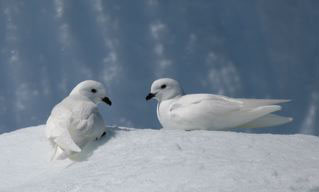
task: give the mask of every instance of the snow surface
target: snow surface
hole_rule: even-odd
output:
[[[287,191],[310,192],[319,192],[319,138],[314,136],[296,135],[248,134],[244,133],[205,131],[194,131],[129,129],[122,128],[114,129],[104,138],[88,146],[85,153],[77,158],[77,163],[69,160],[49,162],[52,151],[44,135],[44,126],[23,129],[9,133],[0,135],[0,192],[44,192],[48,191],[79,192],[102,192],[106,191],[117,192],[172,192],[226,192],[230,191],[255,192],[283,192]]]

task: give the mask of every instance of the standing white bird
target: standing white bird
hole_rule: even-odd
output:
[[[189,94],[185,95],[180,85],[176,80],[168,78],[155,80],[152,84],[151,91],[146,97],[146,101],[154,98],[158,101],[157,108],[157,116],[163,128],[172,129],[195,130],[195,129],[210,130],[220,130],[240,127],[241,128],[253,128],[274,126],[284,124],[292,121],[292,118],[279,116],[271,113],[280,110],[281,106],[275,104],[287,102],[290,100],[260,99],[242,99],[232,98],[224,96],[211,94]]]
[[[48,119],[46,125],[46,136],[54,148],[52,159],[64,159],[75,153],[81,152],[81,151],[90,141],[98,139],[107,133],[104,121],[96,105],[102,101],[111,106],[111,102],[107,96],[104,86],[99,82],[91,80],[87,80],[78,84],[67,97],[54,107],[49,118]]]

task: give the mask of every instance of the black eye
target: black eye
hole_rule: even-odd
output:
[[[166,84],[163,84],[161,87],[161,89],[165,89],[166,88]]]
[[[91,89],[92,94],[93,93],[96,93],[98,91],[95,89]]]

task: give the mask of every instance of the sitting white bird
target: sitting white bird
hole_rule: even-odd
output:
[[[176,80],[168,78],[163,78],[152,82],[151,91],[146,97],[146,101],[154,98],[158,101],[157,108],[157,116],[163,128],[172,129],[194,130],[198,129],[205,130],[219,130],[235,128],[254,128],[274,126],[284,124],[292,121],[292,118],[279,116],[271,113],[280,110],[281,106],[275,104],[287,102],[290,100],[262,99],[248,99],[232,98],[224,96],[211,94],[184,94],[183,90],[180,85]]]
[[[110,99],[106,95],[105,87],[99,82],[91,80],[87,80],[78,84],[67,97],[54,107],[49,118],[48,119],[46,125],[46,136],[54,148],[54,152],[51,160],[54,159],[65,159],[76,153],[80,152],[89,142],[100,138],[106,134],[106,128],[103,119],[98,110],[97,104],[104,101],[106,104],[111,105]]]

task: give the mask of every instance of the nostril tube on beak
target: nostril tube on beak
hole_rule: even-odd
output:
[[[104,97],[102,100],[102,101],[111,106],[112,104],[111,100],[107,97]]]
[[[146,100],[149,100],[156,96],[156,94],[150,93],[146,96]]]

